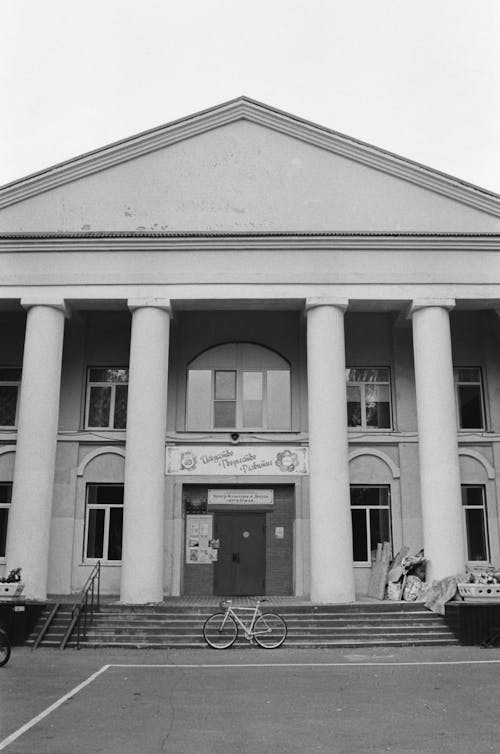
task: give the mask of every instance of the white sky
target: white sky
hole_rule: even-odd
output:
[[[500,193],[500,0],[0,0],[0,185],[82,153],[242,95],[247,96]]]

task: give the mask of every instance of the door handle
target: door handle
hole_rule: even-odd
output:
[[[232,562],[237,563],[241,562],[240,561],[240,559],[239,552],[237,552],[232,554]]]

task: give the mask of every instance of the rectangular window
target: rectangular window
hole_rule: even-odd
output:
[[[347,401],[348,427],[354,427],[380,429],[391,427],[390,373],[388,368],[349,368],[346,370],[347,376]]]
[[[356,564],[363,564],[370,565],[375,560],[378,543],[391,542],[390,504],[390,486],[365,486],[351,485],[350,489],[353,544],[353,559]]]
[[[87,484],[86,518],[84,560],[100,560],[104,562],[121,562],[123,518],[123,484]]]
[[[463,485],[461,489],[462,495],[462,505],[464,514],[467,545],[467,561],[489,561],[489,549],[487,519],[484,487],[480,485]]]
[[[8,521],[12,495],[12,482],[2,482],[0,485],[0,560],[5,559]]]
[[[20,368],[0,367],[0,427],[15,427],[17,423],[17,413],[18,397],[21,380],[22,371]]]
[[[186,427],[191,431],[213,429],[255,429],[290,430],[291,417],[290,370],[193,370],[188,370],[186,410]]]
[[[484,408],[482,382],[481,370],[478,368],[454,368],[454,374],[455,388],[458,418],[458,424],[460,429],[484,429],[485,424],[484,419]]]
[[[112,429],[125,429],[127,416],[128,380],[128,368],[90,368],[88,371],[86,413],[86,420],[85,425],[87,429],[97,428]]]

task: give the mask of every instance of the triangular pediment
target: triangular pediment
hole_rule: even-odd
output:
[[[0,230],[9,232],[160,231],[192,230],[201,231],[440,231],[475,232],[500,230],[500,196],[380,149],[243,97],[96,150],[0,188]]]

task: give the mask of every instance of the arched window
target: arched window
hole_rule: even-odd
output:
[[[254,344],[244,343],[232,343],[214,347],[206,351],[188,365],[187,386],[186,430],[289,430],[291,425],[290,367],[287,361],[271,350]]]

